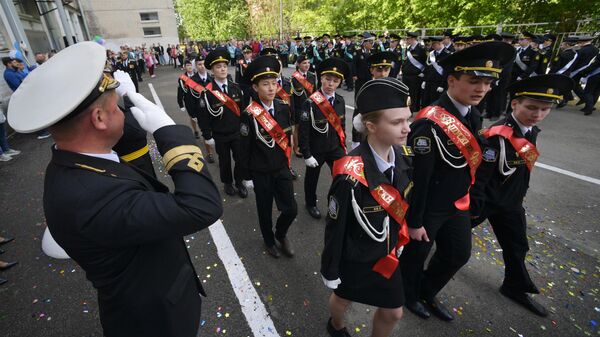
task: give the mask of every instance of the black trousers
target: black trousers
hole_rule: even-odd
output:
[[[433,299],[463,265],[467,263],[471,254],[471,224],[468,212],[458,211],[452,214],[426,214],[424,218],[424,227],[429,238],[430,242],[412,240],[404,249],[400,258],[400,264],[405,292],[407,302],[423,299],[429,300]],[[423,270],[425,261],[432,247],[434,241],[436,245],[436,250],[429,263],[426,270]]]
[[[227,184],[233,183],[234,179],[237,184],[241,184],[244,176],[241,168],[239,164],[240,144],[240,139],[221,140],[215,139],[215,149],[218,155],[219,163],[220,178],[222,183]],[[232,155],[235,162],[235,164],[232,177]]]
[[[421,87],[423,79],[415,75],[402,75],[402,81],[408,86],[409,90],[411,105],[410,103],[410,108],[412,112],[418,112],[421,107],[420,102],[421,104]]]
[[[598,74],[588,78],[584,92],[583,97],[585,104],[584,111],[592,111],[600,96],[600,74]]]
[[[584,100],[584,90],[581,85],[580,82],[580,81],[582,77],[580,74],[578,74],[572,77],[572,78],[574,82],[573,92],[578,96],[580,100]]]
[[[289,228],[297,215],[297,205],[294,197],[293,184],[293,179],[289,169],[286,167],[278,171],[265,173],[263,172],[252,172],[259,224],[265,245],[271,248],[275,243],[275,238],[280,240],[286,237]],[[277,208],[281,213],[277,219],[275,227],[275,232],[273,232],[273,224],[272,215],[273,199],[275,201]]]
[[[346,63],[348,66],[350,74],[349,73],[345,80],[346,84],[348,90],[354,90],[354,77],[353,79],[354,74],[350,73],[352,72],[352,62],[346,62]]]
[[[526,221],[524,208],[520,207],[515,209],[506,209],[494,208],[484,211],[483,216],[488,219],[498,240],[499,244],[503,250],[503,257],[505,265],[505,275],[503,285],[508,288],[517,292],[540,293],[531,279],[525,265],[525,259],[529,248],[526,230]]]
[[[492,90],[487,94],[487,102],[486,111],[488,117],[499,117],[506,108],[507,100],[507,95],[506,88],[508,84],[507,78],[501,76],[499,80],[496,85],[492,86]]]
[[[325,163],[329,166],[331,172],[333,166],[333,162],[338,159],[345,155],[341,147],[334,151],[318,154],[313,154],[313,156],[317,161],[319,165],[314,168],[306,166],[306,170],[304,182],[305,198],[305,203],[307,207],[312,207],[316,206],[317,198],[316,191],[321,168]]]
[[[436,88],[440,87],[444,88],[445,87],[444,83],[434,82],[426,82],[425,88],[422,95],[421,100],[421,107],[429,106],[430,104],[439,99],[439,98],[443,92],[438,92]]]

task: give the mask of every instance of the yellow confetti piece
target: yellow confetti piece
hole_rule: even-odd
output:
[[[286,330],[286,334],[287,336],[291,336],[292,334],[292,332],[288,330]]]
[[[225,317],[228,318],[229,318],[230,314],[229,313],[225,313]]]
[[[358,333],[362,330],[358,327],[356,327],[355,330],[356,333]]]

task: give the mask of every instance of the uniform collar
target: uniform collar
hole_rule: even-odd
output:
[[[389,154],[390,160],[388,161],[384,159],[375,151],[371,145],[367,143],[372,153],[379,171],[383,173],[389,169],[390,167],[393,168],[395,167],[395,155],[393,147],[390,147],[390,152]]]
[[[87,156],[103,159],[104,159],[119,163],[120,161],[119,157],[116,152],[111,150],[111,153],[102,154],[92,153],[84,153],[80,152],[80,154]]]
[[[274,101],[271,102],[270,106],[267,106],[261,99],[260,101],[262,105],[268,113],[269,111],[269,109],[273,109],[273,114],[275,110],[274,109]]]
[[[218,85],[219,89],[223,90],[222,89],[223,85],[228,85],[228,81],[226,78],[224,82],[221,82],[215,78],[214,77],[214,82]]]
[[[523,135],[524,135],[529,131],[531,131],[533,127],[528,127],[522,124],[514,115],[514,113],[511,113],[511,116],[512,118],[519,127],[522,134]]]
[[[460,103],[453,98],[448,94],[447,96],[463,118],[465,117],[471,108],[471,106],[469,105],[464,105],[461,103]]]
[[[329,101],[330,98],[334,98],[335,101],[335,91],[331,96],[326,94],[322,89],[321,91],[328,101]]]

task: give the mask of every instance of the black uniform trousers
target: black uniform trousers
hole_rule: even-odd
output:
[[[316,206],[317,198],[316,192],[317,188],[318,180],[321,171],[321,167],[326,163],[329,167],[331,172],[333,166],[333,162],[338,159],[344,156],[343,149],[339,148],[334,151],[323,153],[317,154],[313,154],[313,157],[318,161],[318,166],[313,168],[306,166],[305,178],[304,181],[305,199],[305,203],[307,207],[312,207]]]
[[[584,90],[580,83],[580,81],[583,76],[579,73],[572,77],[572,78],[574,82],[573,92],[577,95],[580,100],[584,100]]]
[[[438,293],[450,280],[460,268],[468,262],[471,254],[471,225],[469,213],[464,211],[457,211],[452,214],[445,213],[437,214],[425,214],[424,221],[424,227],[429,238],[430,242],[412,240],[404,249],[400,259],[400,263],[406,300],[410,302],[421,299],[432,300]],[[427,269],[423,270],[424,265],[434,242],[436,243],[436,250],[429,263]]]
[[[423,80],[422,78],[415,75],[402,75],[402,81],[407,85],[409,89],[410,101],[411,101],[410,108],[412,112],[417,112],[420,110],[421,104],[420,106],[421,100],[421,87]]]
[[[486,205],[483,216],[489,220],[499,244],[503,250],[503,257],[505,265],[505,274],[503,286],[517,292],[540,293],[531,279],[525,265],[525,259],[529,248],[526,230],[526,224],[525,211],[522,207],[511,209],[489,207]]]
[[[241,184],[244,176],[241,167],[239,166],[240,142],[239,138],[220,140],[215,138],[215,149],[218,155],[219,161],[219,169],[221,182],[225,184],[230,184],[234,182],[234,177],[237,184]],[[232,177],[232,155],[235,162],[235,164]]]
[[[584,110],[591,112],[599,98],[600,94],[600,74],[598,74],[588,78],[584,92],[583,97],[585,104]]]
[[[347,85],[347,90],[354,90],[354,84],[355,86],[354,79],[354,74],[352,74],[352,61],[346,61],[350,73],[348,75],[345,79],[346,87]]]
[[[272,247],[275,243],[275,238],[280,240],[285,238],[289,228],[297,215],[297,205],[294,197],[293,184],[293,179],[289,169],[286,167],[274,172],[263,172],[253,171],[252,174],[260,227],[264,242],[267,247]],[[277,219],[274,233],[273,231],[272,209],[274,199],[277,207],[281,213]]]

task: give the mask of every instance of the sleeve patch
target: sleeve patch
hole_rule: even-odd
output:
[[[336,198],[332,195],[329,199],[328,212],[329,217],[334,220],[337,219],[338,215],[338,202]]]
[[[482,158],[484,161],[491,162],[495,162],[497,158],[498,153],[497,153],[496,149],[488,147],[486,147],[483,152]]]
[[[421,154],[426,154],[430,152],[431,150],[431,139],[428,137],[420,136],[422,137],[416,137],[413,142],[413,149],[414,153]]]
[[[240,126],[240,134],[243,136],[248,136],[249,132],[249,126],[247,124],[243,123],[241,123]]]
[[[309,119],[309,115],[307,111],[302,111],[300,116],[300,120],[303,121],[308,121]]]

